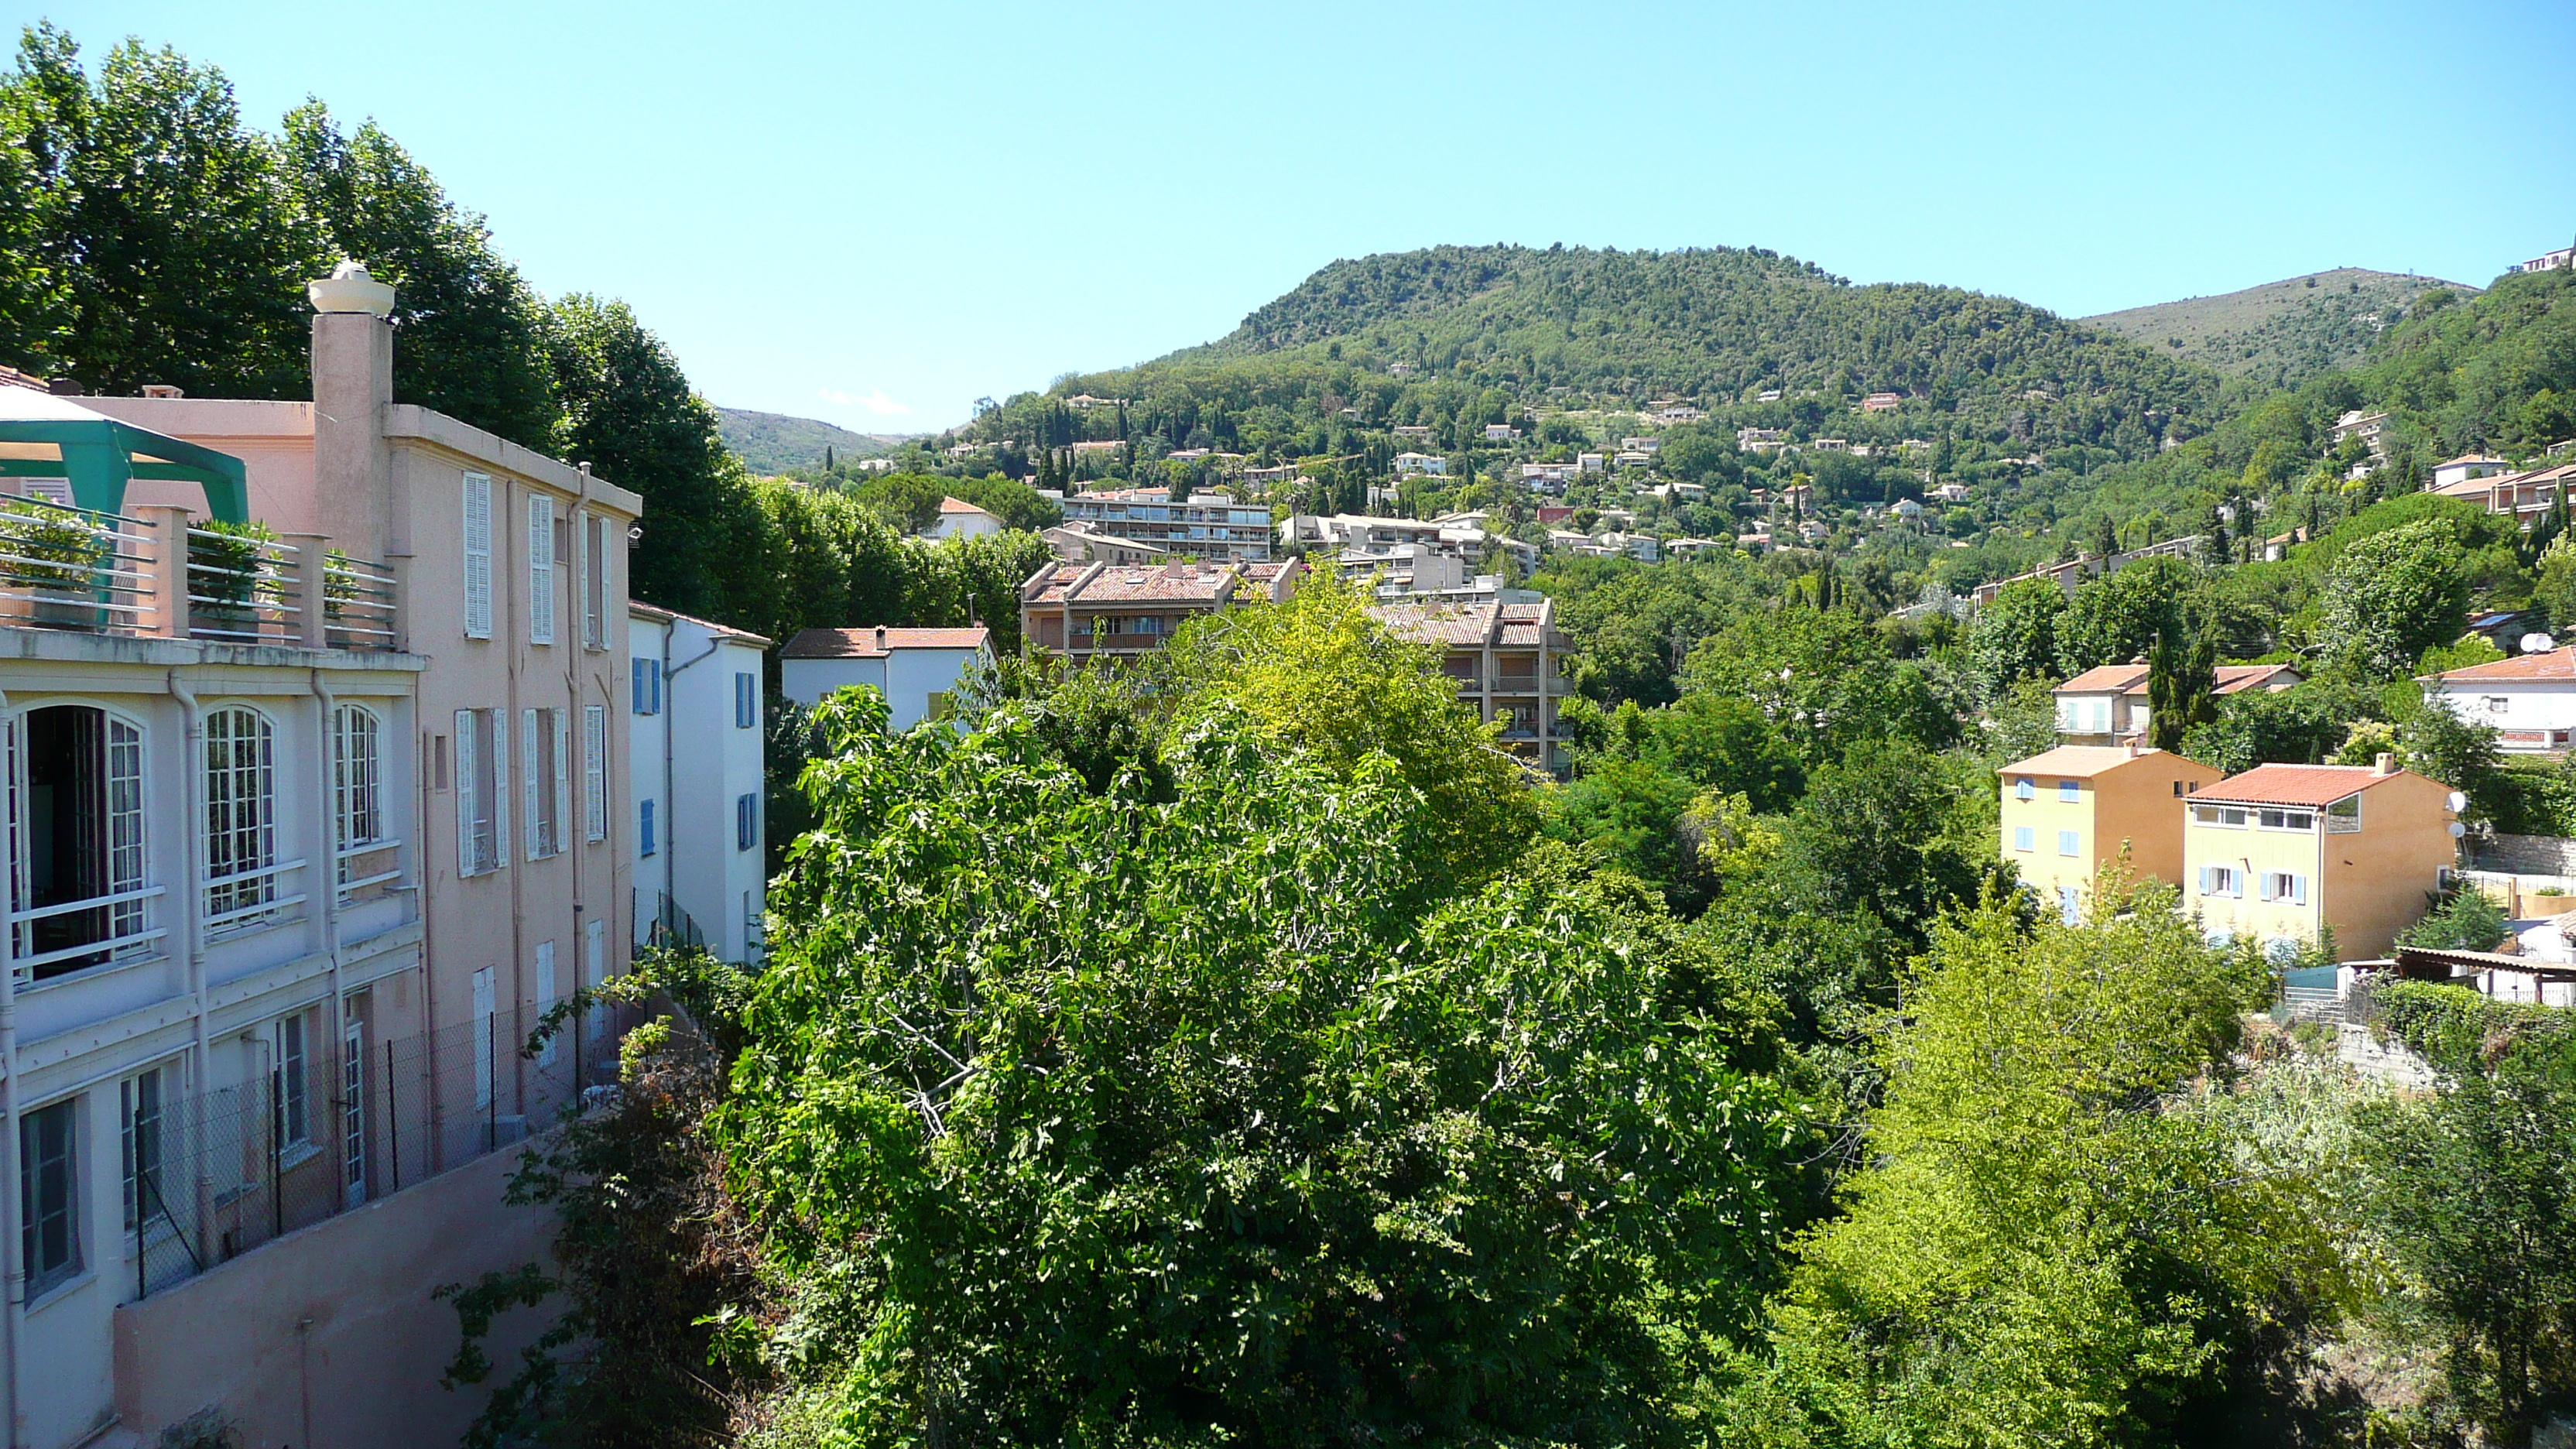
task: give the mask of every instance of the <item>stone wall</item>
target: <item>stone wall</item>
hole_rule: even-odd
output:
[[[2550,836],[2499,834],[2483,839],[2473,836],[2466,842],[2472,865],[2477,869],[2533,875],[2576,876],[2576,839]]]

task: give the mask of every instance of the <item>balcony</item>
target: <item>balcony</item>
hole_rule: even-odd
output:
[[[184,508],[147,504],[129,516],[28,497],[0,497],[0,626],[96,634],[351,650],[390,650],[397,646],[396,579],[386,565],[346,555],[316,535],[266,536],[263,531],[192,524]]]

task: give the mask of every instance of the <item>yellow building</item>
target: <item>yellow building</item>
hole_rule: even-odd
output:
[[[2221,772],[2190,758],[2133,744],[2118,746],[2062,746],[2002,768],[2000,849],[2003,858],[2015,864],[2022,879],[2074,920],[2102,864],[2128,850],[2133,873],[2177,885],[2183,881],[2182,808],[2176,802],[2220,780]]]
[[[2384,958],[2397,931],[2421,917],[2455,855],[2457,796],[2441,783],[2399,768],[2383,753],[2373,767],[2267,764],[2204,788],[2191,800],[2182,832],[2187,904],[2196,910],[2213,941],[2251,934],[2274,954],[2287,955],[2331,927],[2339,961]]]

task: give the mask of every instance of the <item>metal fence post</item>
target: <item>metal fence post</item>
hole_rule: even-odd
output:
[[[483,1153],[496,1150],[497,1126],[498,1071],[500,1065],[497,1050],[497,1011],[486,1017],[487,1033],[487,1058],[489,1062],[487,1100],[487,1131]]]

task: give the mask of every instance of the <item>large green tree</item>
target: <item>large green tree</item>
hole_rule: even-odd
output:
[[[1444,904],[1423,899],[1415,866],[1444,821],[1383,752],[1337,766],[1223,705],[1194,715],[1173,742],[1171,793],[1091,789],[1013,705],[971,730],[882,735],[874,702],[855,696],[825,705],[831,749],[806,776],[820,814],[772,900],[778,926],[718,1132],[794,1306],[772,1345],[791,1382],[773,1410],[792,1431],[840,1443],[1688,1442],[1687,1408],[1773,1280],[1776,1226],[1800,1216],[1811,1133],[1775,1084],[1769,1007],[1622,883],[1558,869],[1507,876]]]
[[[2243,1013],[2269,997],[2271,974],[2251,953],[2212,952],[2166,890],[2106,899],[2086,923],[2029,922],[2002,898],[1939,930],[1880,1052],[1886,1097],[1866,1123],[1866,1167],[1844,1187],[1845,1214],[1804,1240],[1799,1271],[1776,1305],[1774,1364],[1739,1393],[1729,1443],[2113,1446],[2173,1442],[2177,1428],[2204,1420],[2231,1352],[2260,1330],[2285,1294],[2315,1293],[2339,1271],[2322,1204],[2297,1164],[2228,1137],[2180,1096],[2237,1050]]]
[[[2453,530],[2442,520],[2425,519],[2362,538],[2336,560],[2324,586],[2320,636],[2328,661],[2366,677],[2394,678],[2406,674],[2425,649],[2455,641],[2465,629],[2470,592],[2457,552]]]
[[[317,100],[287,114],[283,137],[284,175],[301,208],[316,222],[336,255],[364,263],[375,277],[396,287],[394,320],[401,330],[395,357],[396,399],[430,407],[534,449],[550,450],[560,413],[541,336],[545,322],[543,304],[495,249],[481,218],[455,209],[433,177],[371,120],[347,135]]]
[[[627,304],[576,294],[555,305],[544,328],[547,351],[564,412],[555,447],[566,460],[589,462],[602,479],[641,494],[645,504],[644,537],[634,552],[631,591],[638,598],[676,610],[729,621],[752,614],[763,591],[757,542],[763,519],[746,473],[721,442],[715,410],[693,392],[672,353],[634,317]]]
[[[168,383],[198,394],[292,398],[305,392],[308,317],[302,287],[327,268],[327,239],[300,208],[276,143],[243,125],[229,82],[217,71],[129,39],[112,50],[91,77],[69,36],[43,23],[23,33],[14,70],[0,82],[0,134],[6,135],[12,191],[0,219],[16,226],[18,252],[2,265],[0,362],[76,379],[94,392],[132,393],[144,383]]]

